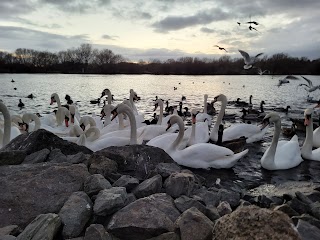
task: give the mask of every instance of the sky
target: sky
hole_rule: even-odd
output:
[[[0,0],[0,50],[12,53],[18,48],[26,48],[42,51],[57,52],[79,47],[83,43],[91,44],[94,49],[109,49],[131,61],[145,61],[175,59],[182,57],[217,58],[226,55],[232,58],[242,58],[237,49],[244,50],[253,56],[261,52],[270,57],[276,53],[285,53],[292,57],[306,57],[311,60],[320,58],[320,0],[261,0],[255,1],[239,0],[116,0]],[[260,25],[250,25],[256,29],[250,30],[247,21],[256,21]],[[227,52],[219,49],[216,45],[226,48]]]

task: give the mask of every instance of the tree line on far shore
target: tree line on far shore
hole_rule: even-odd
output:
[[[225,55],[217,59],[202,58],[194,57],[181,57],[177,59],[169,59],[162,61],[155,59],[148,62],[142,61],[134,63],[120,55],[114,53],[108,49],[99,50],[94,48],[89,44],[82,44],[80,47],[54,53],[47,51],[39,51],[31,49],[19,48],[13,53],[0,51],[0,73],[63,73],[72,74],[76,73],[97,74],[162,74],[185,75],[227,75],[250,74],[257,74],[259,67],[262,71],[267,70],[265,74],[273,74],[271,75],[283,74],[320,75],[320,58],[314,60],[310,60],[305,57],[298,58],[290,57],[288,54],[282,53],[275,54],[270,57],[265,55],[257,61],[254,68],[247,70],[243,69],[244,62],[242,58],[237,58],[233,59],[229,56]]]

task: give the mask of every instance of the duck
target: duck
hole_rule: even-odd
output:
[[[263,137],[267,131],[267,127],[261,130],[261,127],[257,125],[244,123],[237,123],[239,124],[235,124],[228,128],[224,130],[223,137],[223,141],[227,141],[235,139],[237,139],[243,136],[246,138],[246,142],[249,143],[260,141]],[[214,98],[214,102],[221,101],[221,108],[216,121],[211,131],[210,136],[211,141],[216,142],[218,139],[218,130],[223,118],[227,103],[227,98],[224,94],[220,94]]]
[[[246,145],[246,139],[245,137],[241,137],[237,139],[222,142],[224,127],[224,125],[222,124],[219,125],[218,135],[218,139],[216,143],[218,146],[222,146],[227,148],[231,150],[236,153],[238,153],[244,150],[244,146]]]
[[[291,127],[282,127],[282,134],[287,137],[293,137],[296,133],[296,124],[294,123],[292,123]]]
[[[177,148],[181,142],[183,138],[184,132],[184,124],[181,118],[178,116],[173,115],[170,119],[170,125],[178,123],[180,131],[177,137],[167,150],[167,152],[174,161],[180,165],[192,168],[208,169],[213,168],[219,169],[224,168],[230,168],[234,166],[240,159],[248,153],[248,149],[236,154],[232,151],[230,149],[213,144],[207,143],[198,143],[190,146],[181,150]]]
[[[24,104],[20,98],[19,101],[18,106],[20,109],[24,108],[25,105]]]
[[[34,97],[34,95],[32,93],[28,95],[27,98],[33,99]]]
[[[316,148],[315,150],[312,150],[313,144],[313,118],[312,120],[313,109],[311,108],[307,108],[304,112],[305,123],[306,129],[306,136],[305,140],[301,149],[301,154],[304,159],[309,160],[320,161],[320,148]]]
[[[302,151],[300,149],[297,135],[295,135],[289,140],[283,140],[279,141],[279,139],[281,128],[281,120],[279,114],[275,113],[276,112],[271,112],[266,115],[263,120],[263,124],[262,128],[274,123],[274,133],[270,147],[265,151],[261,159],[261,165],[264,169],[271,170],[283,170],[293,168],[299,165],[303,160],[301,156]]]
[[[290,105],[288,105],[284,108],[285,107],[279,107],[273,108],[273,111],[282,112],[288,113],[289,111],[289,109],[291,109]]]

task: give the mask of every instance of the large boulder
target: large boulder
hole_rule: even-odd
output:
[[[87,168],[84,164],[72,164],[62,163],[58,164],[52,163],[40,163],[36,164],[10,165],[0,167],[0,187],[1,191],[0,198],[0,227],[2,227],[14,224],[22,228],[31,222],[34,218],[40,214],[51,213],[57,213],[72,193],[78,191],[82,191],[84,182],[89,175]]]
[[[113,215],[107,227],[108,232],[123,240],[142,240],[158,236],[163,233],[174,231],[174,223],[180,214],[174,205],[173,200],[170,196],[164,193],[158,193],[160,194],[155,194],[148,197],[142,198],[128,205],[117,212]]]
[[[60,149],[64,155],[73,155],[79,153],[77,152],[82,152],[86,154],[91,154],[92,152],[90,149],[62,139],[50,132],[43,129],[39,129],[39,130],[25,134],[21,134],[15,138],[3,148],[2,147],[1,151],[6,151],[19,150],[26,151],[27,156],[28,155],[46,148],[50,150],[55,149]]]
[[[238,209],[231,213],[224,216],[217,220],[213,230],[213,236],[215,240],[234,239],[267,239],[271,240],[276,239],[299,240],[300,239],[299,235],[295,229],[292,221],[286,214],[279,211],[273,211],[268,209],[260,208],[256,206],[245,206]]]
[[[92,155],[92,159],[93,158],[100,155],[110,159],[116,162],[118,166],[118,172],[124,175],[130,175],[139,179],[140,180],[144,180],[150,177],[155,174],[157,165],[160,163],[174,163],[171,157],[162,149],[146,145],[127,145],[129,146],[116,147],[118,146],[109,147],[96,152]]]

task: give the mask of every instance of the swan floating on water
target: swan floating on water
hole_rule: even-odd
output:
[[[213,144],[207,143],[201,143],[195,144],[182,150],[177,149],[183,138],[184,132],[184,125],[183,121],[180,116],[173,115],[170,119],[170,125],[178,123],[180,131],[176,139],[167,150],[167,152],[172,158],[176,162],[180,165],[193,168],[201,168],[205,169],[214,168],[220,169],[221,168],[230,168],[234,166],[242,157],[248,153],[248,149],[236,154],[232,151],[230,149]]]
[[[301,151],[300,149],[297,135],[293,136],[290,141],[286,140],[279,140],[281,129],[281,123],[280,116],[276,113],[269,113],[264,117],[263,122],[263,127],[267,126],[271,123],[274,123],[275,127],[274,133],[270,147],[267,149],[261,159],[261,166],[268,170],[280,170],[289,169],[298,166],[303,160],[301,156]]]

